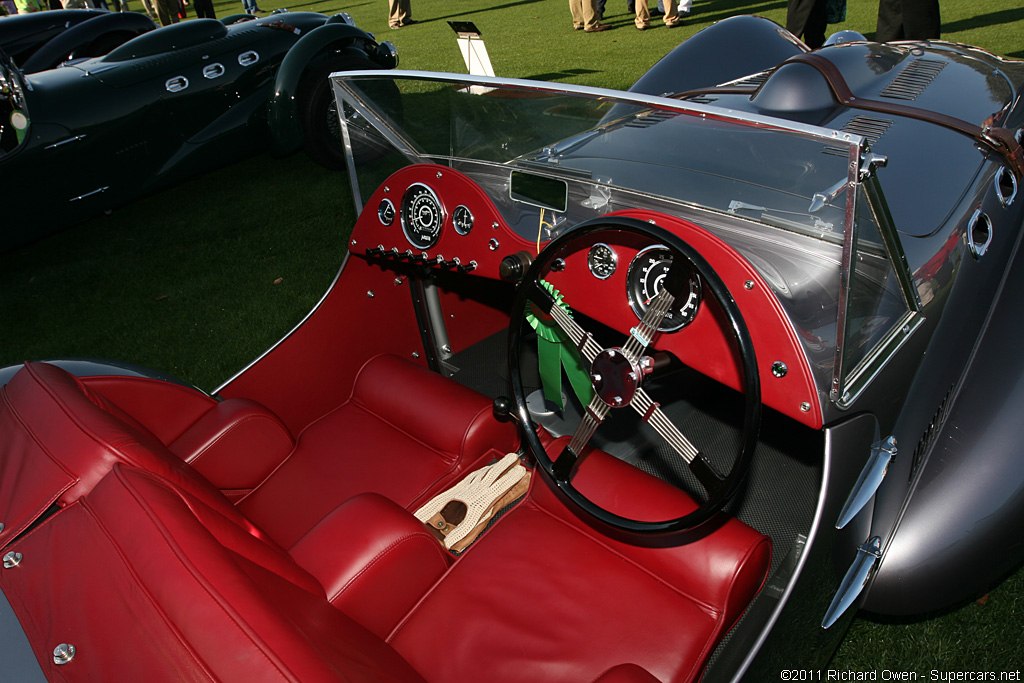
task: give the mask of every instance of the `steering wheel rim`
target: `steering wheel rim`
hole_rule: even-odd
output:
[[[585,221],[546,245],[524,275],[512,304],[508,343],[511,386],[515,411],[523,432],[523,437],[545,477],[563,497],[592,519],[614,531],[640,537],[684,535],[690,532],[715,516],[728,502],[739,488],[752,460],[757,441],[761,414],[760,383],[753,343],[739,308],[724,282],[699,253],[680,237],[652,223],[624,216],[610,216]],[[735,461],[726,476],[719,475],[700,452],[688,464],[707,494],[706,498],[695,510],[680,517],[661,521],[647,521],[623,517],[591,501],[571,483],[579,454],[566,449],[554,461],[542,445],[527,405],[519,360],[526,322],[525,314],[528,301],[552,311],[553,298],[538,282],[556,260],[600,240],[591,236],[606,232],[616,232],[636,235],[669,249],[676,264],[681,255],[702,278],[702,285],[718,302],[739,354],[744,400],[743,431]],[[568,450],[572,456],[572,461],[559,467]]]

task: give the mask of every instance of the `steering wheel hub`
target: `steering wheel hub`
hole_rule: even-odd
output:
[[[599,353],[595,358],[592,364],[591,379],[596,393],[609,407],[616,408],[628,406],[632,401],[640,384],[643,374],[639,364],[629,358],[618,348],[609,348]]]

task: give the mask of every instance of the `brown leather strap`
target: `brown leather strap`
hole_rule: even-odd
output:
[[[858,98],[853,94],[839,70],[832,62],[822,55],[813,53],[805,53],[789,58],[783,65],[790,63],[803,63],[817,69],[826,79],[838,100],[843,104],[851,108],[912,118],[925,121],[948,128],[968,136],[1004,157],[1019,179],[1024,180],[1024,151],[1012,132],[1002,127],[987,125],[983,127],[943,114],[894,102]]]

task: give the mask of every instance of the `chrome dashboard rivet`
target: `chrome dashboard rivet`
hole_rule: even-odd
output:
[[[353,246],[357,245],[357,241],[354,239],[350,241],[351,246]]]
[[[500,244],[498,240],[492,237],[489,241],[488,246],[491,251],[495,251],[499,248]]]
[[[5,527],[6,526],[2,523],[0,523],[0,533],[2,533]]]
[[[53,662],[57,665],[63,665],[69,663],[74,657],[76,653],[76,649],[74,645],[63,643],[55,648],[53,652]]]
[[[22,560],[23,556],[20,552],[10,551],[3,556],[3,564],[4,568],[12,568],[18,566]]]
[[[751,280],[746,280],[744,284],[744,288],[747,290],[752,290],[754,287],[754,282]]]
[[[496,230],[499,228],[499,224],[497,221],[493,221],[491,228]]]
[[[411,353],[412,358],[416,359],[420,358],[420,353],[415,351]]]
[[[368,290],[367,293],[367,297],[370,298],[374,298],[375,296],[375,292],[372,290]]]
[[[442,177],[442,174],[439,170],[436,174],[436,178],[439,179],[443,178]]]
[[[402,285],[404,281],[402,277],[397,277],[394,279],[394,283],[397,287],[398,286]]]
[[[774,361],[771,367],[771,371],[774,376],[778,378],[781,378],[786,376],[788,372],[788,366],[784,362],[780,361]]]
[[[809,402],[803,402],[800,404],[800,408],[801,412],[809,412],[811,407]]]

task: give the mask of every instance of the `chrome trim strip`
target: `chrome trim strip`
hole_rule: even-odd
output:
[[[718,106],[616,90],[586,86],[561,84],[523,79],[503,78],[450,73],[394,69],[390,70],[370,70],[338,72],[331,75],[332,81],[354,97],[355,93],[345,85],[346,81],[380,78],[437,81],[493,88],[497,87],[555,94],[581,95],[593,98],[604,99],[702,116],[708,116],[769,129],[789,132],[820,139],[830,142],[840,141],[859,148],[863,138],[853,133],[734,110]]]
[[[82,139],[86,138],[86,134],[82,134],[54,143],[53,143],[43,148],[47,150],[57,148],[66,144],[82,140]]]
[[[856,226],[856,199],[860,185],[857,178],[860,167],[859,157],[861,149],[851,146],[848,151],[848,190],[846,194],[842,256],[838,297],[838,310],[832,386],[830,390],[831,401],[838,402],[844,390],[842,372],[845,347],[849,290],[852,279]]]
[[[298,330],[318,311],[337,283],[351,255],[351,247],[355,247],[355,240],[349,240],[349,249],[346,250],[340,267],[321,297],[305,316],[288,332],[256,358],[249,363],[212,391],[209,395],[215,397],[235,380],[247,371],[289,338]]]
[[[69,198],[69,202],[78,201],[89,197],[98,194],[102,193],[111,188],[108,186],[104,186],[70,199]]]

